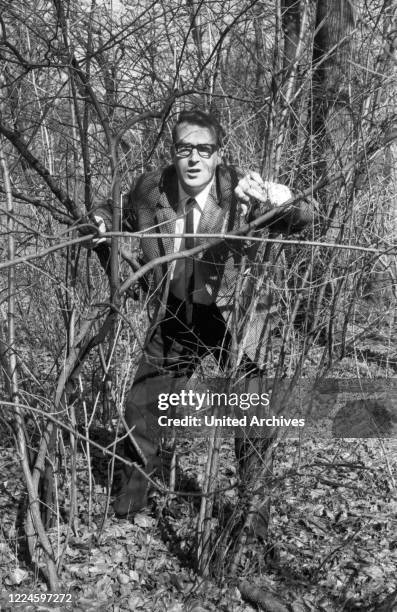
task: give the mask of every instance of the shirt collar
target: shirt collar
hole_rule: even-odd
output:
[[[197,205],[201,212],[203,211],[210,191],[216,177],[213,177],[209,184],[200,192],[193,198],[197,201]],[[179,205],[180,207],[184,202],[192,196],[188,196],[178,181],[179,189]]]

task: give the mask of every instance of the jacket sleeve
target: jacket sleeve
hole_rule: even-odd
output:
[[[128,231],[132,232],[137,231],[135,220],[136,216],[133,209],[130,204],[132,196],[135,188],[132,186],[128,195],[123,195],[123,214],[121,222],[121,229],[124,231]],[[105,201],[100,202],[98,206],[93,209],[90,214],[91,218],[98,215],[104,222],[106,227],[106,231],[112,231],[113,202],[110,198]],[[110,245],[106,242],[101,242],[93,246],[93,250],[97,255],[102,266],[108,275],[110,275]],[[137,259],[137,266],[140,263]]]
[[[158,201],[159,195],[159,184],[162,179],[163,169],[147,172],[142,174],[131,188],[125,202],[123,214],[123,230],[135,232],[143,230],[152,225],[152,220],[154,216],[155,205]]]
[[[142,198],[142,194],[143,188],[142,184],[144,181],[144,175],[142,175],[135,184],[132,185],[127,195],[125,196],[124,201],[125,202],[122,221],[122,226],[123,230],[133,232],[138,231],[138,218],[137,211]]]
[[[280,207],[280,211],[270,205],[264,205],[258,202],[254,203],[250,210],[247,220],[251,221],[271,211],[276,212],[271,220],[263,224],[260,229],[265,227],[271,232],[277,234],[292,234],[302,231],[308,225],[313,224],[318,208],[318,202],[313,198],[305,198],[295,203],[285,207]]]
[[[110,197],[106,200],[101,201],[98,205],[91,209],[90,213],[90,217],[92,220],[96,216],[101,218],[104,222],[106,227],[106,231],[111,231],[112,227],[112,201]]]
[[[121,223],[121,227],[122,231],[127,231],[131,232],[138,231],[136,224],[136,217],[134,208],[130,205],[133,195],[134,189],[133,186],[128,194],[123,194],[123,204],[125,204]],[[104,222],[106,227],[106,231],[111,231],[112,229],[113,203],[111,199],[108,199],[91,211],[91,218],[98,215]]]
[[[122,212],[121,227],[122,231],[128,231],[133,232],[139,230],[137,220],[137,211],[143,196],[145,189],[145,177],[148,175],[142,175],[130,188],[129,192],[123,194],[122,199],[123,208]],[[111,198],[106,199],[108,200],[103,201],[91,211],[91,217],[98,216],[102,218],[108,231],[112,231],[113,202]]]

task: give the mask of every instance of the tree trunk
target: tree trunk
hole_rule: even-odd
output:
[[[300,1],[294,0],[282,0],[282,20],[284,36],[284,51],[283,64],[284,72],[286,73],[290,72],[294,65],[297,47],[299,42],[301,22],[301,13],[302,9]]]
[[[317,0],[316,27],[313,51],[313,104],[314,114],[313,121],[314,133],[318,137],[320,146],[319,155],[322,168],[329,174],[343,166],[348,160],[351,154],[354,127],[351,100],[351,61],[353,45],[352,35],[355,25],[355,21],[352,2],[343,0]]]

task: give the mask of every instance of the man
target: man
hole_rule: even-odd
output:
[[[202,358],[210,352],[223,368],[227,364],[231,340],[221,309],[233,296],[238,266],[244,252],[244,241],[214,241],[209,247],[195,258],[182,258],[157,265],[153,271],[153,295],[155,310],[134,381],[126,402],[125,418],[132,435],[126,441],[126,456],[142,466],[148,475],[160,465],[157,452],[160,433],[158,425],[158,395],[182,388]],[[144,174],[131,191],[125,213],[124,223],[129,230],[159,234],[155,237],[142,237],[141,246],[145,262],[208,242],[208,238],[171,238],[168,234],[207,234],[231,232],[245,222],[241,214],[252,197],[258,202],[255,218],[292,197],[288,187],[272,183],[264,183],[258,173],[252,172],[244,176],[233,168],[222,165],[222,128],[213,116],[200,110],[181,112],[173,130],[172,167]],[[121,516],[135,513],[147,504],[147,478],[136,468],[123,472],[120,492],[114,502],[114,511]],[[311,206],[306,203],[277,218],[273,226],[274,231],[297,231],[312,219]],[[255,366],[247,357],[243,366],[248,371]]]

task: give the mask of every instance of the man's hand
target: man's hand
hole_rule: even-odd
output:
[[[252,171],[242,178],[235,189],[235,195],[241,202],[248,204],[251,198],[259,201],[265,204],[269,204],[273,207],[280,206],[293,197],[290,190],[287,186],[281,184],[262,180],[261,176],[256,172]],[[242,208],[246,208],[243,203]]]
[[[104,221],[103,218],[98,215],[93,215],[93,219],[98,230],[98,235],[101,236],[101,234],[105,234],[106,232],[106,226]],[[105,241],[107,241],[105,237],[100,237],[92,240],[93,245],[96,246]]]

